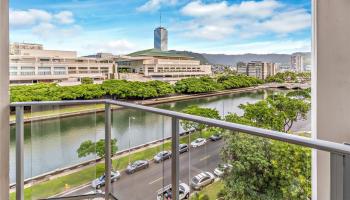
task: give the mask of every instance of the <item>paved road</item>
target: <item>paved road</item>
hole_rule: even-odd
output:
[[[170,159],[159,164],[152,163],[149,168],[130,175],[123,173],[122,172],[121,179],[112,184],[112,193],[120,200],[156,200],[156,192],[164,186],[171,183],[171,163]],[[190,179],[197,174],[203,171],[213,171],[220,161],[219,152],[224,143],[222,140],[214,142],[209,141],[206,145],[194,149],[190,149],[189,153],[180,154],[180,181],[189,184]],[[86,194],[92,192],[94,189],[89,185],[75,191],[66,194],[63,196],[69,196],[73,195]]]

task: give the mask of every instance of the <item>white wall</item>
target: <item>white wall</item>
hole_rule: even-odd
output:
[[[350,142],[350,11],[350,0],[313,0],[314,6],[314,61],[313,65],[318,67],[313,72],[313,91],[314,95],[313,110],[313,137],[325,140],[328,140],[340,143],[346,142]],[[313,159],[314,179],[313,191],[318,200],[330,200],[330,167],[329,154],[322,152],[315,152],[316,157]],[[313,199],[317,199],[315,195]]]
[[[8,0],[0,0],[0,199],[5,200],[9,199],[8,195],[9,189],[9,110],[8,87],[9,68],[8,63],[9,46],[8,42],[9,40],[8,31]]]

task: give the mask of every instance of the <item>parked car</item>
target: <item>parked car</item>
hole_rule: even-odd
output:
[[[191,183],[192,188],[196,190],[199,190],[208,185],[214,182],[215,178],[215,177],[212,173],[208,172],[203,172],[199,174],[192,178]]]
[[[157,200],[171,200],[172,198],[172,186],[170,185],[168,185],[163,188],[159,190],[158,189],[157,196]],[[189,198],[190,192],[190,188],[187,184],[183,183],[180,183],[179,188],[179,198],[180,200],[187,199]]]
[[[233,166],[230,164],[224,163],[226,164],[219,164],[217,168],[214,169],[214,173],[217,177],[221,177],[230,170],[231,170]]]
[[[210,136],[210,140],[213,141],[217,141],[221,139],[222,139],[222,135],[218,134],[214,134]]]
[[[188,145],[186,144],[180,144],[179,146],[179,150],[180,154],[186,152],[190,151],[189,150]]]
[[[98,189],[105,185],[106,178],[105,174],[96,179],[92,181],[91,186],[94,188]],[[121,175],[119,171],[111,171],[111,181],[114,182],[118,180],[119,180]]]
[[[138,160],[134,162],[133,163],[128,165],[126,171],[127,174],[131,174],[143,169],[145,169],[149,167],[149,162],[146,160]]]
[[[162,151],[160,152],[154,156],[154,161],[158,163],[165,160],[170,158],[171,156],[171,151]]]
[[[195,148],[203,145],[206,144],[207,140],[203,138],[197,138],[197,139],[191,142],[191,147]]]

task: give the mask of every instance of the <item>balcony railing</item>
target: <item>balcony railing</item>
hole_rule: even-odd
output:
[[[106,158],[111,158],[111,131],[112,117],[111,106],[118,106],[130,109],[153,113],[171,118],[171,179],[173,199],[179,199],[179,187],[180,161],[179,156],[180,120],[185,120],[207,125],[213,127],[217,127],[232,131],[242,132],[253,136],[266,138],[324,151],[330,153],[331,195],[330,199],[335,200],[343,200],[350,199],[350,146],[346,145],[322,140],[314,139],[288,134],[284,134],[280,132],[253,127],[212,119],[151,107],[126,102],[111,100],[87,100],[83,101],[63,101],[41,102],[28,102],[12,103],[11,106],[15,108],[16,112],[16,200],[24,200],[24,111],[24,107],[43,106],[64,106],[94,104],[104,104],[105,106],[105,148],[105,154]],[[90,194],[76,196],[62,197],[55,197],[49,199],[88,199],[93,198],[118,199],[111,193],[111,172],[112,166],[111,159],[105,159],[105,168],[106,180],[104,193]]]

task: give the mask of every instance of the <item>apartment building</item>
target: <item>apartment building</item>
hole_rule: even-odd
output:
[[[41,44],[17,43],[10,44],[10,83],[26,83],[49,82],[74,81],[78,81],[83,77],[89,77],[95,80],[103,80],[108,78],[113,72],[114,62],[112,58],[106,57],[101,58],[85,57],[78,57],[77,52],[73,51],[49,50],[45,50]]]
[[[132,53],[126,56],[117,57],[118,71],[121,72],[138,73],[142,75],[151,79],[169,81],[169,82],[179,80],[183,78],[203,76],[207,76],[212,75],[211,65],[204,65],[200,64],[200,61],[188,56],[170,51],[162,51],[159,49],[150,49],[148,50],[140,51]]]
[[[265,79],[269,76],[275,75],[277,72],[277,64],[269,62],[255,61],[250,62],[246,63],[242,62],[238,62],[237,65],[237,73],[240,74],[244,74],[248,76],[257,77],[255,78]]]

